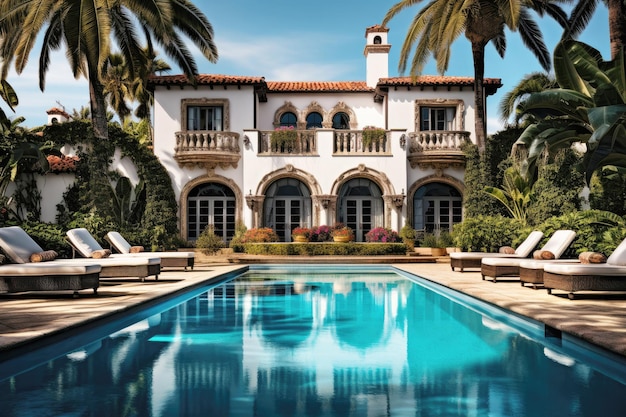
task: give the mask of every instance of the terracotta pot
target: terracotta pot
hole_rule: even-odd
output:
[[[334,236],[333,238],[334,242],[337,242],[346,243],[350,241],[350,237],[348,236]]]
[[[431,248],[431,255],[434,256],[444,256],[447,254],[446,249],[447,248]]]
[[[306,236],[302,235],[294,235],[293,238],[294,242],[301,243],[305,243],[309,241],[309,240]]]

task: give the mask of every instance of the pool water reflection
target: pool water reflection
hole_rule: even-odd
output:
[[[287,270],[285,274],[264,270],[250,272],[177,305],[33,369],[0,382],[3,416],[48,416],[71,415],[108,416],[564,416],[626,416],[626,386],[555,346],[539,344],[533,335],[517,329],[511,323],[498,321],[393,272],[349,273]]]

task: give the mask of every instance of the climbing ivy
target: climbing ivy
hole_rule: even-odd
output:
[[[181,245],[178,237],[177,206],[169,175],[157,158],[146,146],[140,144],[136,138],[113,123],[109,123],[109,141],[95,141],[90,123],[85,121],[74,121],[47,126],[44,130],[44,137],[62,146],[66,144],[76,147],[81,161],[77,164],[76,183],[79,198],[78,211],[68,214],[69,207],[75,206],[74,202],[68,201],[63,205],[66,212],[57,218],[66,220],[73,219],[67,226],[76,225],[86,227],[100,239],[111,229],[126,231],[133,235],[135,240],[143,240],[143,242],[132,242],[160,248],[171,248]],[[114,201],[116,201],[115,189],[111,185],[110,178],[118,179],[119,175],[109,172],[116,147],[120,149],[123,156],[129,157],[135,164],[139,176],[144,185],[145,207],[137,222],[130,225],[119,224]],[[66,198],[77,194],[68,190]]]

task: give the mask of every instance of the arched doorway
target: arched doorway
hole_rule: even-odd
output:
[[[462,197],[460,192],[455,188],[447,184],[441,183],[429,183],[417,189],[413,197],[413,227],[418,230],[437,233],[442,230],[451,231],[453,225],[462,221]]]
[[[234,192],[224,184],[212,182],[199,184],[190,191],[187,198],[187,240],[191,241],[195,241],[208,225],[214,225],[214,230],[216,235],[227,241],[234,235],[236,220],[236,200]]]
[[[382,193],[377,184],[366,178],[353,178],[342,185],[339,192],[338,205],[338,221],[353,229],[356,241],[361,242],[365,241],[365,235],[373,228],[383,226],[383,216],[384,212],[383,205]]]
[[[265,194],[264,205],[264,219],[263,224],[267,227],[271,227],[278,235],[281,241],[287,242],[291,242],[291,230],[297,226],[310,227],[311,223],[311,193],[308,187],[304,183],[297,179],[293,178],[282,178],[272,183],[268,188]]]

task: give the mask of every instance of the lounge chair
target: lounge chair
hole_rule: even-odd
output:
[[[550,295],[555,290],[567,291],[569,299],[575,299],[574,292],[581,291],[626,291],[626,238],[617,247],[607,259],[605,263],[595,263],[585,264],[581,263],[559,264],[548,264],[544,266],[543,279],[543,284]]]
[[[510,258],[488,257],[481,260],[481,275],[483,280],[487,277],[491,277],[493,282],[496,282],[499,277],[519,277],[520,273],[520,265],[524,258]],[[557,230],[546,243],[538,252],[549,253],[553,256],[552,259],[547,259],[543,262],[548,262],[554,259],[560,259],[563,254],[572,243],[576,237],[576,233],[571,230]]]
[[[45,252],[23,229],[18,226],[0,227],[0,247],[6,256],[12,263],[0,265],[0,291],[5,292],[48,291],[73,291],[75,297],[79,291],[85,289],[92,289],[95,295],[99,286],[99,275],[101,271],[101,266],[93,262],[70,262],[66,260],[53,260],[45,262],[30,262],[31,255]]]
[[[527,259],[520,262],[519,269],[519,274],[521,285],[526,287],[526,284],[530,284],[534,289],[538,289],[538,287],[543,287],[543,280],[544,266],[552,264],[577,264],[581,262],[577,259],[563,259],[545,260]]]
[[[513,254],[503,253],[477,252],[454,252],[450,253],[450,261],[452,270],[459,268],[461,272],[468,268],[481,268],[481,262],[483,258],[488,257],[524,258],[527,258],[539,243],[543,237],[543,233],[540,231],[532,231],[527,237],[515,250]]]
[[[73,258],[76,258],[76,253],[101,265],[102,269],[99,277],[104,278],[137,277],[144,281],[147,276],[154,276],[157,281],[161,268],[161,258],[154,256],[131,257],[117,254],[95,259],[94,255],[110,251],[104,250],[86,228],[75,228],[66,232],[68,242],[72,248]]]
[[[114,251],[120,254],[132,256],[157,256],[161,258],[161,267],[175,267],[187,269],[188,268],[193,269],[195,257],[195,253],[190,251],[182,252],[145,252],[131,253],[133,246],[118,232],[112,231],[107,233],[105,238],[109,243],[112,251]]]

